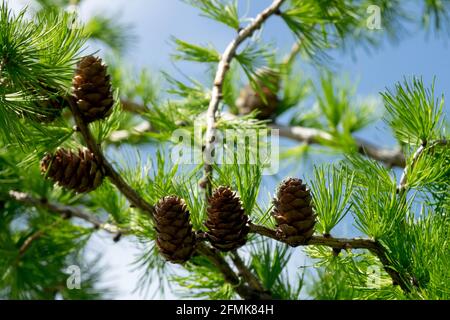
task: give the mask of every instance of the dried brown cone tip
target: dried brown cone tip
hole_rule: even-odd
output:
[[[263,69],[260,73],[265,80],[266,81],[258,80],[257,85],[260,89],[260,93],[249,84],[244,87],[240,92],[238,99],[236,101],[236,105],[241,115],[245,115],[249,114],[255,110],[259,111],[256,117],[261,120],[273,119],[280,102],[277,93],[279,86],[279,75],[274,71],[270,69]]]
[[[98,120],[106,118],[111,113],[113,104],[114,103],[112,94],[110,77],[107,73],[107,67],[102,62],[101,58],[95,57],[91,55],[82,58],[78,64],[73,81],[73,93],[77,100],[77,106],[85,121],[89,123]]]
[[[157,236],[156,243],[159,249],[160,254],[167,260],[173,263],[181,264],[189,260],[194,253],[196,238],[190,222],[190,216],[185,203],[183,200],[175,196],[169,196],[161,199],[155,207],[155,228],[157,232]]]
[[[302,180],[295,178],[288,178],[282,182],[278,190],[277,197],[274,201],[274,208],[273,215],[277,224],[277,235],[287,243],[291,245],[297,245],[306,243],[312,236],[314,232],[314,228],[316,221],[316,216],[313,211],[310,192],[306,185],[302,183]]]
[[[93,154],[88,149],[80,149],[76,152],[62,148],[60,148],[53,154],[47,154],[41,161],[41,173],[45,175],[59,185],[68,189],[73,190],[79,193],[84,193],[92,191],[101,185],[104,177],[103,171],[97,162]]]
[[[205,224],[208,229],[207,236],[211,244],[216,248],[222,251],[230,251],[238,248],[242,246],[246,243],[249,228],[248,224],[249,220],[242,207],[239,197],[228,187],[222,187],[217,188],[209,200],[209,206],[207,210],[208,216],[207,220]]]

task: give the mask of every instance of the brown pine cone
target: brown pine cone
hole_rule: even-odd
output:
[[[73,93],[77,100],[77,106],[85,121],[89,123],[98,120],[106,118],[111,113],[114,101],[113,100],[110,77],[107,73],[107,67],[102,62],[101,58],[97,58],[93,56],[89,56],[82,58],[77,67],[75,75],[73,79]]]
[[[241,115],[245,115],[249,114],[255,110],[259,111],[256,117],[260,120],[264,120],[273,119],[280,102],[276,92],[279,90],[279,77],[276,72],[269,69],[260,70],[261,77],[266,77],[266,83],[260,80],[257,81],[257,84],[263,94],[265,101],[261,96],[260,92],[258,92],[249,84],[242,89],[238,98],[236,101],[236,105]],[[270,87],[266,84],[270,82]]]
[[[274,201],[274,207],[273,215],[277,223],[277,235],[287,243],[291,245],[297,245],[306,243],[312,236],[314,232],[314,228],[316,221],[316,216],[313,211],[310,192],[306,185],[302,183],[302,180],[295,178],[289,178],[282,182],[278,190],[277,197]]]
[[[248,224],[249,220],[242,207],[239,197],[228,187],[222,187],[217,188],[209,200],[209,206],[207,210],[208,214],[208,218],[205,224],[208,229],[207,236],[212,245],[216,248],[222,251],[230,251],[238,248],[242,246],[246,243],[249,228]]]
[[[155,228],[157,232],[157,236],[156,243],[162,256],[167,260],[173,263],[181,264],[189,260],[194,253],[196,237],[192,230],[192,226],[190,222],[190,216],[185,203],[183,200],[175,196],[169,196],[161,199],[155,207]]]
[[[78,153],[68,150],[62,148],[58,148],[54,155],[48,154],[41,160],[41,172],[51,179],[56,183],[61,186],[79,193],[84,193],[92,191],[101,185],[104,177],[104,174],[93,154],[88,149],[79,149]]]

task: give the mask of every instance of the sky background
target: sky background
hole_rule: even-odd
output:
[[[169,37],[173,36],[192,43],[204,44],[211,43],[221,52],[235,35],[233,31],[222,25],[198,15],[198,11],[178,0],[85,0],[81,9],[81,16],[84,20],[95,14],[114,16],[122,23],[134,25],[133,33],[138,37],[126,54],[127,62],[137,68],[146,67],[156,73],[162,69],[171,73],[176,72],[169,55],[175,51]],[[377,95],[387,87],[391,87],[406,76],[422,76],[428,86],[436,76],[436,93],[450,95],[450,50],[448,44],[448,36],[443,35],[439,39],[419,29],[411,29],[409,35],[396,45],[386,42],[379,50],[369,53],[359,48],[349,48],[348,53],[333,53],[336,74],[348,77],[352,80],[359,80],[358,94],[363,96],[368,95]],[[104,254],[103,261],[109,266],[105,279],[107,284],[117,289],[116,299],[139,299],[145,297],[132,290],[136,287],[137,273],[130,272],[133,268],[130,264],[138,250],[135,245],[125,239],[114,245],[110,236],[100,234],[94,237],[90,243],[91,251]],[[292,35],[280,20],[273,16],[265,26],[263,32],[264,39],[276,44],[280,53],[288,52],[294,40]],[[387,146],[395,144],[384,124],[378,123],[361,134],[368,140]],[[239,0],[240,8],[240,16],[252,17],[271,2],[267,0]],[[182,64],[183,72],[199,79],[203,77],[203,69],[193,64]],[[349,222],[345,221],[337,230],[340,236],[346,236],[349,231]],[[303,262],[303,256],[297,253],[301,250],[296,248],[297,258],[290,264],[291,271]],[[30,2],[19,0],[8,0],[15,10]],[[273,193],[275,185],[275,179],[266,179],[265,188]],[[294,174],[302,177],[304,173],[298,171]],[[155,292],[156,285],[148,291]],[[170,293],[164,297],[173,298]],[[316,164],[323,159],[315,159]],[[417,1],[408,1],[413,5]],[[164,296],[156,295],[158,299]]]

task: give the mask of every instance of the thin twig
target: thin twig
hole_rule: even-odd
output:
[[[302,142],[310,144],[318,144],[331,143],[333,137],[327,132],[314,128],[295,126],[291,126],[275,124],[271,124],[270,127],[279,130],[279,136],[293,140],[298,142]],[[400,149],[388,149],[377,146],[359,138],[355,138],[358,152],[367,157],[381,162],[390,167],[393,166],[402,168],[405,167],[405,159],[404,155]],[[113,132],[109,137],[109,141],[116,144],[126,140],[136,138],[147,132],[155,132],[149,123],[144,121],[130,130],[121,130]],[[229,114],[225,114],[232,119],[237,117],[237,116]]]
[[[100,229],[113,234],[129,234],[132,230],[125,228],[121,228],[114,224],[103,222],[95,216],[81,208],[77,207],[70,206],[58,203],[49,201],[46,199],[41,198],[41,199],[36,198],[26,193],[15,191],[10,191],[9,193],[10,197],[16,201],[24,204],[30,206],[42,208],[54,213],[60,214],[63,218],[68,219],[74,217],[81,219],[92,224],[96,229]]]
[[[271,128],[279,130],[279,135],[282,137],[286,137],[301,142],[312,144],[316,144],[333,143],[333,136],[325,131],[313,128],[297,126],[288,126],[275,124],[271,124]],[[373,159],[384,163],[389,166],[404,167],[406,162],[404,155],[400,149],[386,149],[378,147],[360,138],[354,138],[356,143],[358,152],[361,154]]]
[[[402,194],[407,190],[408,178],[409,173],[413,170],[420,158],[427,148],[427,142],[425,141],[424,140],[415,152],[413,156],[410,164],[405,166],[397,188],[397,193]],[[443,139],[442,140],[438,140],[431,143],[428,148],[429,149],[433,148],[437,146],[442,146],[447,145],[448,141],[449,140]]]
[[[240,274],[251,287],[256,290],[261,292],[265,292],[266,291],[260,281],[250,270],[239,255],[237,251],[233,251],[231,254],[231,258],[233,262],[238,270]]]
[[[101,165],[105,172],[106,176],[108,176],[111,181],[130,202],[131,204],[145,212],[153,219],[154,207],[139,195],[121,176],[112,166],[105,157],[101,149],[101,146],[97,143],[88,126],[84,121],[76,105],[75,98],[71,96],[69,99],[71,110],[78,128],[83,137],[88,148],[95,156]]]
[[[16,261],[17,263],[19,262],[21,257],[23,257],[28,250],[31,246],[31,245],[44,236],[47,230],[52,228],[56,226],[60,221],[56,221],[51,224],[35,232],[27,238],[19,249],[19,254]]]
[[[42,237],[45,233],[46,232],[42,229],[37,231],[27,238],[22,245],[19,250],[19,257],[22,257],[31,246],[33,242],[34,242]]]
[[[244,299],[249,300],[268,300],[272,299],[271,295],[268,292],[256,290],[242,282],[233,270],[228,264],[222,256],[212,248],[208,247],[205,243],[200,242],[197,247],[197,251],[209,259],[219,270],[223,274],[225,281],[232,285],[237,293]]]
[[[298,42],[294,43],[290,51],[284,58],[282,62],[282,64],[288,66],[292,64],[299,53],[301,48],[301,44],[298,40]]]
[[[410,287],[409,282],[399,273],[391,267],[391,264],[387,255],[386,250],[378,241],[367,239],[360,239],[356,238],[352,239],[339,238],[335,238],[328,236],[313,236],[310,240],[305,243],[299,243],[297,246],[320,245],[342,250],[355,249],[366,249],[378,257],[385,270],[393,280],[393,284],[398,284],[404,292],[410,292]],[[270,238],[280,242],[285,242],[277,235],[276,231],[260,225],[250,224],[250,232]]]
[[[151,126],[149,122],[145,121],[142,122],[129,130],[119,130],[112,132],[108,138],[108,141],[114,144],[117,144],[130,139],[137,138],[141,137],[144,134],[153,131]]]
[[[419,147],[414,154],[410,165],[406,165],[402,173],[402,175],[399,184],[397,188],[397,192],[400,194],[404,193],[407,187],[407,183],[409,171],[413,169],[418,160],[425,150],[426,146],[426,143],[422,143]]]
[[[15,191],[10,191],[9,194],[12,199],[25,205],[42,208],[54,213],[61,215],[65,219],[76,217],[93,224],[96,229],[100,229],[116,235],[116,237],[131,234],[131,230],[127,228],[121,228],[114,224],[102,222],[92,214],[80,208],[69,206],[54,202],[51,202],[46,199],[38,199],[26,193]],[[226,281],[235,287],[237,293],[244,299],[271,299],[270,295],[263,290],[259,291],[245,285],[234,272],[226,261],[222,258],[218,252],[203,243],[199,242],[197,246],[197,251],[209,259],[219,270],[223,275]],[[20,250],[20,256],[22,256],[35,240],[39,239],[45,234],[45,230],[39,230],[26,239]]]
[[[207,125],[204,154],[205,156],[205,171],[204,184],[207,198],[212,193],[211,182],[213,168],[212,165],[212,159],[208,158],[214,156],[214,144],[216,132],[217,111],[223,96],[222,90],[223,84],[226,74],[230,67],[230,64],[233,59],[240,44],[253,35],[254,32],[259,29],[266,20],[272,15],[278,12],[281,5],[283,4],[284,0],[274,0],[270,6],[263,11],[246,27],[240,30],[236,38],[232,41],[230,43],[222,55],[217,69],[211,94],[211,99],[208,108],[206,117]]]

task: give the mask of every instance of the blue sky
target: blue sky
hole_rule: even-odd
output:
[[[146,67],[155,72],[159,70],[174,71],[169,55],[173,52],[173,45],[169,42],[172,35],[189,42],[204,44],[211,43],[221,52],[234,35],[234,31],[203,17],[199,17],[197,11],[178,0],[85,0],[81,12],[83,18],[96,14],[116,15],[121,22],[134,25],[134,31],[138,39],[129,50],[127,54],[128,61],[137,68]],[[424,31],[417,28],[396,45],[386,42],[380,50],[370,53],[358,48],[349,48],[351,53],[334,53],[333,56],[338,64],[335,73],[349,76],[352,80],[359,79],[358,95],[376,95],[387,87],[391,87],[406,76],[422,76],[428,85],[436,76],[436,90],[438,94],[450,95],[450,49],[448,43],[448,35],[437,38],[433,35],[427,37]],[[137,280],[136,273],[131,273],[129,264],[137,250],[127,240],[114,245],[108,236],[96,236],[90,245],[92,249],[105,254],[105,261],[110,265],[109,272],[106,276],[108,283],[118,289],[118,298],[139,298],[142,296],[131,292]],[[289,51],[294,39],[288,30],[278,18],[274,17],[265,26],[263,32],[264,39],[275,42],[280,52]],[[250,17],[269,4],[270,0],[240,0],[240,13]],[[366,133],[366,138],[381,144],[392,144],[392,139],[386,132],[384,125],[379,123]],[[192,64],[182,64],[183,72],[202,79],[203,70]],[[29,1],[12,0],[8,1],[16,8]],[[267,186],[271,191],[275,183],[268,181]],[[297,265],[303,261],[295,258]],[[342,230],[347,230],[345,225]]]

